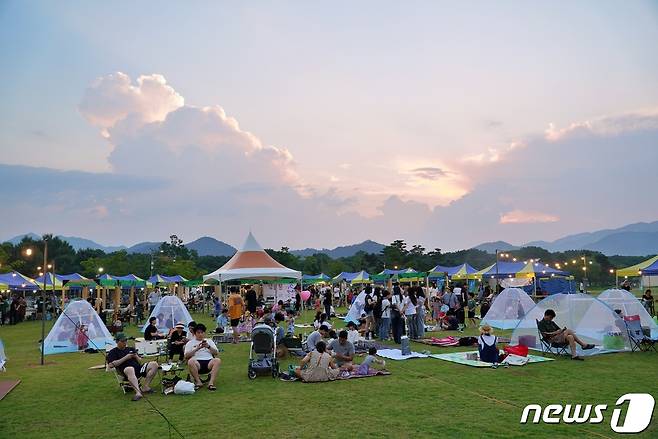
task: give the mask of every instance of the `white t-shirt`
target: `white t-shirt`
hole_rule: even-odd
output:
[[[213,357],[212,353],[209,348],[202,348],[194,354],[193,359],[198,360],[211,360]],[[203,340],[200,341],[195,338],[186,343],[184,350],[185,355],[193,351]],[[213,350],[218,350],[214,342],[210,339],[205,339],[209,347],[215,349]]]
[[[353,344],[357,342],[359,340],[360,336],[359,332],[357,330],[353,329],[354,330],[348,330],[348,341],[352,343]]]
[[[402,308],[405,308],[405,315],[415,315],[416,313],[416,307],[411,301],[409,297],[407,297],[409,296],[405,297],[403,301]]]
[[[497,339],[496,336],[483,334],[479,337],[478,338],[478,343],[480,347],[484,347],[482,343],[484,342],[486,345],[490,346],[496,343]]]
[[[386,298],[385,297],[382,301],[381,305],[382,309],[382,318],[390,318],[390,313],[391,305],[390,301]]]

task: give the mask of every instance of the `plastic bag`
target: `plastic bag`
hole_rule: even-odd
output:
[[[194,394],[195,392],[194,385],[192,382],[184,381],[186,380],[181,380],[176,383],[174,387],[174,392],[175,394],[184,395]]]
[[[508,364],[514,366],[522,366],[528,363],[529,359],[525,356],[521,356],[513,354],[508,354],[502,362],[502,364]]]

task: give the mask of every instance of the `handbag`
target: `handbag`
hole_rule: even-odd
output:
[[[180,395],[188,395],[193,394],[195,393],[194,384],[190,382],[184,380],[180,380],[175,384],[174,389],[174,393]]]

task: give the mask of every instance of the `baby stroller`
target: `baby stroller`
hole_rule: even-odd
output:
[[[254,326],[251,335],[251,345],[248,372],[249,379],[254,379],[259,375],[266,375],[271,373],[273,378],[279,377],[279,364],[276,358],[276,342],[273,328],[264,323],[259,323]]]

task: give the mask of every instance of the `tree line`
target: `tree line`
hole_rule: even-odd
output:
[[[0,243],[0,272],[18,271],[28,276],[36,277],[42,271],[44,239],[48,240],[48,263],[54,263],[56,273],[78,273],[91,278],[97,278],[102,272],[120,276],[132,273],[146,279],[152,274],[174,275],[178,274],[190,279],[196,279],[221,267],[230,258],[222,256],[199,256],[196,251],[188,249],[177,235],[171,235],[170,240],[162,243],[150,253],[129,253],[125,250],[107,253],[101,250],[87,249],[76,250],[67,242],[51,235],[46,235],[37,240],[27,237],[15,245],[9,242]],[[332,277],[341,272],[353,272],[364,270],[372,274],[381,272],[384,268],[399,269],[410,267],[420,271],[428,271],[436,265],[451,266],[467,263],[479,269],[489,266],[495,262],[496,256],[480,250],[473,249],[445,252],[438,248],[429,250],[419,245],[410,246],[403,240],[396,240],[386,246],[378,254],[359,252],[352,256],[334,259],[323,253],[317,253],[310,256],[297,256],[285,247],[278,250],[265,249],[273,258],[285,266],[310,274],[324,273]],[[591,284],[605,286],[614,282],[614,276],[609,270],[629,266],[644,260],[649,256],[615,256],[609,257],[598,252],[577,250],[562,252],[550,252],[540,247],[525,247],[518,250],[504,252],[498,259],[504,261],[535,259],[554,267],[559,263],[562,270],[569,271],[579,281],[586,275]],[[587,270],[582,270],[583,262],[585,256]]]

